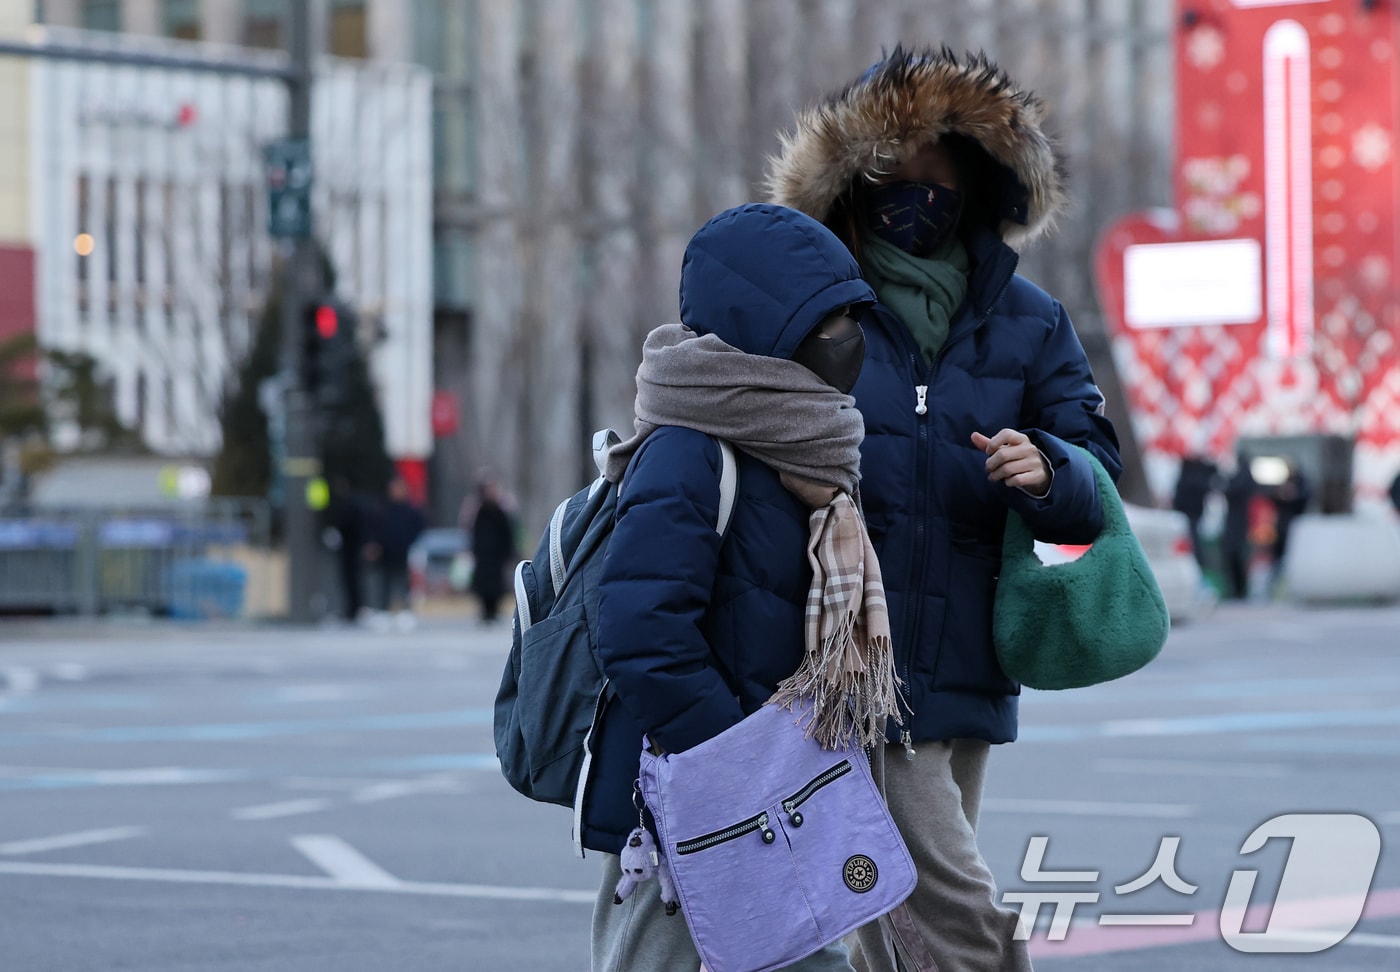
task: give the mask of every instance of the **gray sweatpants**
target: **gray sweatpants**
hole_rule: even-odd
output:
[[[919,881],[913,894],[893,912],[847,936],[853,966],[860,972],[1031,972],[1026,941],[1014,941],[1017,913],[997,906],[995,882],[978,849],[975,836],[990,745],[982,741],[962,739],[917,744],[915,759],[908,760],[901,745],[886,745],[882,758],[874,758],[872,769],[915,862]]]
[[[699,972],[701,960],[691,938],[687,924],[680,913],[668,917],[660,899],[658,883],[651,881],[638,887],[619,905],[614,904],[615,889],[621,877],[620,857],[602,853],[603,871],[592,923],[592,972]],[[788,967],[789,972],[852,972],[846,946],[839,941],[820,952]]]

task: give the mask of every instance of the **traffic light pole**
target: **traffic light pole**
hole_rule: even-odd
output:
[[[282,301],[282,350],[285,397],[286,443],[282,469],[285,542],[288,555],[288,616],[291,623],[306,624],[315,620],[314,599],[316,595],[317,560],[316,515],[308,503],[308,483],[321,474],[314,424],[316,416],[307,390],[302,386],[301,316],[307,304],[318,296],[321,285],[313,240],[304,234],[287,242],[288,255]],[[309,2],[289,3],[288,23],[292,74],[288,82],[289,100],[289,139],[310,139],[312,67]]]

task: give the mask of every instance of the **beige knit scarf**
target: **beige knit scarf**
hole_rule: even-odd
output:
[[[808,733],[829,749],[883,743],[888,719],[899,721],[899,684],[894,667],[888,610],[879,565],[858,504],[859,448],[864,436],[863,420],[851,397],[837,392],[802,365],[786,359],[744,353],[713,335],[699,336],[681,324],[659,327],[647,337],[637,378],[635,435],[610,451],[606,471],[608,480],[619,483],[629,460],[646,437],[662,425],[685,426],[726,440],[777,471],[784,486],[810,507],[808,557],[814,574],[806,605],[805,656],[797,671],[782,682],[770,701],[790,706],[800,698],[811,698],[815,709]]]

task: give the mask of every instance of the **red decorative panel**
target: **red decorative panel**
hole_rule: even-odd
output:
[[[1095,270],[1139,438],[1152,464],[1165,471],[1185,451],[1226,455],[1239,435],[1338,433],[1356,438],[1358,493],[1371,496],[1400,463],[1400,281],[1398,277],[1396,132],[1400,132],[1400,48],[1393,4],[1338,0],[1179,0],[1177,28],[1177,150],[1174,211],[1130,215],[1111,227],[1101,242]],[[1152,274],[1133,275],[1131,256],[1157,253],[1152,268],[1171,267],[1170,255],[1193,251],[1159,244],[1225,241],[1232,263],[1210,266],[1210,248],[1196,248],[1197,262],[1175,290],[1158,278],[1165,318],[1139,297],[1151,290]],[[1228,307],[1221,321],[1210,321],[1210,306]]]

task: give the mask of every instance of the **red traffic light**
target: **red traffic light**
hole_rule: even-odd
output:
[[[328,340],[334,338],[338,330],[338,316],[336,307],[324,304],[317,307],[315,313],[315,325],[317,333],[322,339]]]

